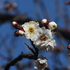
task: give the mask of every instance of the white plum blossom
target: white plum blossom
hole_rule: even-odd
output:
[[[27,22],[22,25],[23,29],[24,29],[24,33],[23,33],[27,39],[31,39],[32,42],[33,40],[33,44],[34,44],[37,49],[38,47],[38,50],[44,50],[51,51],[55,48],[53,47],[56,46],[56,43],[53,37],[53,33],[50,31],[56,28],[57,26],[58,25],[54,22],[53,21],[48,24],[49,29],[44,28],[46,27],[41,27],[40,29],[39,24],[40,23],[33,21],[29,21],[31,22]],[[43,22],[45,20],[44,18]],[[22,33],[21,31],[20,33]]]
[[[35,34],[36,34],[39,27],[39,23],[34,21],[29,21],[31,22],[27,22],[22,25],[23,29],[24,29],[25,33],[24,33],[26,38],[29,39],[31,39],[34,35]]]
[[[49,22],[48,27],[49,29],[54,30],[56,27],[57,29],[57,24],[53,21],[51,22]]]
[[[48,67],[48,65],[46,61],[48,60],[46,59],[39,58],[35,61],[34,66],[35,64],[34,68],[38,70],[43,70]]]
[[[55,39],[54,41],[53,36],[51,30],[47,29],[44,27],[40,28],[39,28],[37,33],[32,37],[32,40],[36,48],[38,48],[40,50],[45,50],[45,48],[48,52],[49,51],[54,49],[54,46],[56,46]]]

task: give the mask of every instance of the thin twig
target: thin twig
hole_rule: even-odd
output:
[[[30,40],[32,45],[36,52],[36,57],[38,57],[38,51],[39,51],[35,46],[33,43],[34,42]]]
[[[36,54],[34,51],[28,44],[24,43],[31,51],[35,56]]]

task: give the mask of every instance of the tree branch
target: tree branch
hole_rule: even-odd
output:
[[[34,42],[30,40],[32,45],[36,52],[36,55],[34,56],[38,57],[38,51],[39,51],[35,46],[33,43]]]
[[[65,38],[66,39],[70,40],[70,32],[62,29],[58,28],[56,32],[58,33],[55,34],[59,35],[58,32]]]
[[[13,60],[6,65],[5,70],[9,70],[10,66],[16,65],[14,64],[16,63],[22,59],[23,58],[33,59],[36,60],[35,56],[31,54],[27,54],[21,53],[18,57]]]
[[[27,22],[33,19],[29,18],[27,18],[24,14],[18,15],[13,15],[5,13],[0,13],[0,21],[1,23],[0,24],[3,24],[3,22],[9,22],[16,21],[21,24],[25,23],[23,22]]]

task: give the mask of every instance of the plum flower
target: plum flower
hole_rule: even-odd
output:
[[[38,31],[34,36],[33,38],[32,36],[32,40],[35,45],[35,47],[39,49],[40,50],[45,50],[45,48],[48,52],[49,51],[54,49],[54,46],[56,46],[55,39],[54,41],[53,36],[51,30],[47,29],[44,27],[40,28],[39,27]]]
[[[26,38],[29,39],[31,39],[33,36],[37,31],[39,27],[39,23],[34,21],[29,21],[31,22],[27,22],[22,25],[23,29],[24,29],[25,33],[24,33]]]
[[[48,65],[46,61],[48,60],[43,58],[39,58],[35,61],[34,66],[35,64],[34,68],[38,70],[43,70],[48,67]]]

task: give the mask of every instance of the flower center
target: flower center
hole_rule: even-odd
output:
[[[34,33],[34,28],[30,27],[29,30],[30,33]]]
[[[43,35],[40,35],[39,39],[42,41],[46,41],[48,39],[45,34],[41,34]]]
[[[54,28],[57,26],[53,25],[53,29]]]

